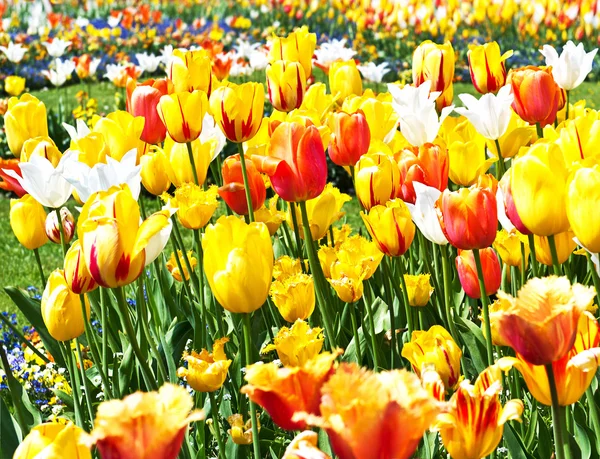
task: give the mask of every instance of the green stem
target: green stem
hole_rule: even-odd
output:
[[[196,252],[198,257],[198,267],[199,293],[198,291],[202,315],[201,319],[203,334],[205,334],[207,321],[207,311],[204,293],[204,284],[203,261],[203,251],[201,243],[200,233],[200,229],[194,229],[193,231],[196,248]],[[208,341],[208,335],[206,340]]]
[[[225,455],[225,448],[221,434],[219,422],[218,417],[218,409],[216,401],[216,397],[215,397],[213,392],[209,392],[209,396],[211,404],[211,410],[213,418],[213,424],[215,431],[215,435],[217,440],[218,448],[218,455],[220,459],[227,459]]]
[[[80,385],[76,368],[76,364],[74,361],[73,354],[70,348],[70,340],[63,343],[65,352],[65,360],[67,364],[70,377],[70,381],[72,388],[72,392],[74,405],[76,425],[84,429],[83,418],[81,411],[80,400]]]
[[[254,222],[254,213],[251,196],[246,166],[244,153],[243,149],[243,145],[241,142],[237,144],[238,146],[238,150],[240,157],[241,168],[243,179],[248,210],[248,214],[250,222]]]
[[[596,449],[600,451],[600,417],[598,411],[597,405],[596,405],[591,387],[588,387],[586,391],[586,396],[590,413],[591,422],[594,433],[595,440],[596,444]]]
[[[90,389],[88,380],[85,373],[85,367],[82,353],[80,344],[78,338],[74,339],[77,355],[79,361],[81,376],[83,383],[85,394],[85,398],[91,426],[93,430],[94,425],[93,418],[94,420],[93,408]]]
[[[543,128],[542,128],[540,123],[536,123],[536,130],[538,138],[541,139],[543,138]]]
[[[378,347],[376,341],[375,328],[374,324],[373,311],[371,301],[367,300],[366,296],[363,294],[363,301],[366,309],[368,313],[369,333],[370,337],[372,350],[374,367],[372,371],[379,372],[378,351]]]
[[[38,268],[41,282],[41,289],[44,290],[46,283],[46,278],[44,273],[42,264],[41,259],[39,253],[39,249],[35,248],[37,249],[33,249],[33,250]]]
[[[169,382],[168,373],[164,365],[163,361],[149,329],[148,321],[151,320],[148,316],[144,294],[144,288],[143,275],[138,278],[138,306],[139,310],[138,313],[141,318],[141,322],[142,330],[153,354],[157,362],[158,373],[163,382]]]
[[[409,303],[407,289],[404,274],[405,276],[405,271],[404,266],[400,257],[398,257],[397,265],[398,267],[401,288],[402,292],[401,292],[406,314],[407,318],[407,322],[408,340],[410,341],[412,338],[412,334],[414,329],[412,312],[411,307]]]
[[[393,299],[388,300],[388,306],[390,318],[391,332],[391,369],[395,368],[396,352],[396,323],[395,316],[394,312]],[[391,272],[389,265],[388,266],[389,261],[387,257],[388,256],[384,256],[382,261],[384,273],[384,276],[387,278],[388,282],[393,283]],[[387,288],[384,289],[387,290]]]
[[[362,352],[360,342],[360,338],[358,333],[358,329],[356,317],[356,313],[355,304],[349,305],[350,309],[351,323],[352,323],[353,333],[355,344],[356,351],[357,363],[360,367],[362,364]],[[392,330],[392,334],[394,334],[396,330]]]
[[[104,374],[108,377],[108,329],[107,331],[108,323],[108,314],[106,302],[106,295],[109,293],[102,287],[100,287],[101,318],[102,332],[102,365]]]
[[[492,343],[491,326],[489,316],[489,300],[486,291],[482,266],[479,249],[474,249],[473,252],[475,262],[478,276],[482,306],[484,324],[486,332],[487,362],[488,366],[493,364],[493,353],[492,351],[493,347]]]
[[[528,240],[530,248],[531,260],[531,264],[532,274],[534,278],[537,277],[538,273],[538,268],[536,256],[535,241],[533,233],[528,235]]]
[[[0,344],[0,358],[4,372],[6,376],[8,389],[10,394],[10,397],[13,402],[13,404],[17,421],[21,429],[24,438],[29,432],[29,428],[26,421],[23,403],[20,396],[18,395],[23,389],[19,387],[19,383],[14,376],[6,355],[3,344]]]
[[[591,255],[586,253],[586,257],[588,262],[589,270],[591,271],[591,275],[595,289],[596,289],[596,297],[600,299],[600,278],[596,269],[596,267],[593,262],[591,258]]]
[[[250,366],[253,362],[252,356],[251,339],[251,333],[250,314],[242,314],[245,354],[245,359],[246,367]],[[252,429],[253,443],[254,459],[261,459],[259,436],[256,404],[251,400],[249,402],[251,415]]]
[[[520,245],[521,247],[521,257],[520,278],[520,286],[522,286],[525,284],[526,274],[526,254],[525,245],[522,241]]]
[[[186,145],[189,159],[195,184],[199,186],[200,185],[196,168],[193,152],[192,142],[186,142]]]
[[[555,443],[555,459],[565,459],[565,454],[564,431],[564,426],[562,421],[561,406],[559,405],[557,389],[552,364],[545,365],[551,396],[552,404],[551,408],[554,439]]]
[[[497,174],[497,179],[500,180],[504,175],[506,171],[504,160],[503,156],[502,156],[500,144],[498,139],[495,139],[495,143],[497,150],[498,155],[497,168],[498,176]]]
[[[296,243],[296,255],[300,262],[303,272],[305,271],[304,262],[303,263],[302,245],[299,228],[297,216],[296,211],[296,205],[293,201],[289,203],[290,209],[290,213],[292,217],[292,221]]]
[[[549,237],[548,235],[548,242],[551,254],[552,261],[553,265],[554,274],[558,276],[562,276],[562,272],[558,258],[556,246],[555,239],[554,235],[550,235]]]
[[[570,112],[569,114],[570,109],[569,104],[570,95],[570,91],[569,90],[565,90],[566,98],[565,103],[566,107],[565,120],[568,120],[569,118]]]
[[[440,246],[442,253],[442,265],[444,297],[444,302],[446,317],[446,319],[449,325],[451,334],[455,342],[459,343],[458,339],[459,337],[453,317],[453,305],[450,296],[451,290],[450,271],[448,255],[448,249],[447,245]]]

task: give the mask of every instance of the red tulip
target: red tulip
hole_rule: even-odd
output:
[[[166,128],[159,116],[157,109],[160,99],[163,95],[167,95],[173,92],[173,85],[171,81],[167,79],[150,79],[141,84],[132,79],[127,82],[127,111],[135,116],[143,116],[145,120],[144,128],[141,135],[141,140],[150,144],[157,144],[165,140],[166,134]]]
[[[355,166],[361,156],[368,152],[371,138],[369,126],[363,112],[360,109],[358,112],[351,114],[340,112],[334,114],[331,119],[332,139],[329,148],[329,154],[332,161],[336,164],[342,166]]]
[[[473,253],[471,250],[459,250],[458,255],[455,260],[459,278],[461,285],[468,297],[476,299],[481,299],[481,294],[479,284],[479,280]],[[488,296],[497,292],[501,284],[501,269],[499,261],[495,251],[490,247],[480,251],[480,255],[483,273],[485,289]]]
[[[398,195],[403,201],[414,204],[416,199],[413,183],[419,182],[442,191],[447,188],[449,169],[448,153],[445,147],[429,143],[427,143],[419,147],[406,148],[397,154],[396,157],[400,171],[400,180],[401,186]]]
[[[248,215],[248,208],[243,180],[240,156],[237,154],[228,157],[224,162],[222,168],[223,186],[219,188],[219,194],[229,207],[235,212],[240,215]],[[245,159],[247,173],[250,191],[253,210],[255,211],[263,205],[266,197],[266,188],[263,179],[250,159]]]

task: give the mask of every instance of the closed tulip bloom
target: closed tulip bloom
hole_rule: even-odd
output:
[[[398,123],[398,116],[389,97],[380,94],[376,97],[372,91],[367,89],[361,97],[351,96],[343,101],[341,110],[349,114],[362,112],[366,118],[370,132],[371,140],[389,141],[397,131]],[[334,119],[331,116],[330,120]]]
[[[228,369],[232,362],[226,355],[224,349],[225,344],[229,341],[229,338],[225,337],[214,341],[212,353],[204,349],[199,353],[192,351],[191,354],[184,354],[183,359],[188,366],[179,368],[177,373],[180,378],[184,378],[188,385],[198,392],[213,392],[219,389],[224,383],[227,377]]]
[[[64,277],[68,287],[74,293],[78,295],[92,291],[98,287],[97,284],[91,275],[85,261],[81,245],[80,240],[76,240],[70,247],[65,255],[64,266]]]
[[[469,187],[453,192],[445,190],[436,203],[436,210],[441,227],[450,244],[459,249],[466,250],[481,249],[491,246],[496,236],[497,224],[497,206],[495,196],[491,190],[477,187]]]
[[[316,45],[316,33],[309,33],[307,26],[304,26],[297,29],[286,37],[275,37],[271,44],[271,48],[269,57],[271,62],[282,60],[298,62],[302,65],[306,79],[310,78],[312,74],[312,60]]]
[[[255,221],[264,223],[268,227],[270,235],[274,236],[281,225],[286,219],[286,213],[277,209],[277,203],[278,197],[276,196],[269,200],[269,204],[267,207],[265,204],[254,212]]]
[[[444,92],[451,88],[454,76],[455,58],[454,51],[451,44],[447,42],[441,45],[434,43],[430,40],[426,40],[417,47],[413,55],[413,62],[412,66],[413,82],[417,88],[426,81],[431,81],[430,92],[438,92],[442,93],[438,98],[437,103],[438,110],[450,105],[452,100],[452,93],[450,93],[448,103],[448,96],[444,97]]]
[[[337,100],[343,100],[352,95],[361,96],[363,92],[362,79],[359,71],[354,60],[348,61],[337,61],[332,63],[329,69],[329,84],[331,93],[339,99]]]
[[[5,77],[4,83],[4,88],[5,92],[11,96],[17,97],[21,95],[25,89],[26,79],[15,75]]]
[[[367,153],[360,158],[356,165],[355,174],[355,185],[357,197],[363,208],[367,211],[378,205],[384,205],[389,201],[397,197],[400,185],[400,172],[397,164],[392,157],[384,153]]]
[[[325,453],[318,447],[318,433],[307,430],[298,434],[290,443],[287,447],[282,459],[331,459],[330,456]]]
[[[248,384],[241,388],[241,392],[267,411],[276,425],[285,430],[297,430],[306,428],[307,424],[306,420],[294,420],[294,413],[318,414],[321,397],[321,388],[334,372],[335,366],[335,360],[342,351],[338,350],[332,353],[325,352],[305,361],[303,365],[299,366],[279,368],[276,363],[254,364],[247,367],[245,377]]]
[[[274,339],[274,343],[265,347],[261,353],[267,353],[276,350],[279,359],[284,366],[291,367],[303,366],[305,363],[314,358],[321,352],[323,344],[324,338],[321,327],[310,328],[309,324],[301,319],[297,319],[294,323],[291,328],[285,327],[281,328]]]
[[[159,196],[170,188],[171,184],[169,175],[174,173],[170,171],[171,166],[168,157],[162,149],[156,149],[145,154],[140,158],[141,172],[141,182],[145,189],[152,195]]]
[[[143,143],[141,137],[146,121],[142,116],[134,116],[126,111],[119,110],[111,113],[99,119],[94,125],[93,132],[101,134],[106,145],[108,155],[118,161],[121,161],[124,155],[134,148],[138,149],[138,158],[142,155]]]
[[[496,93],[499,89],[505,85],[507,74],[505,62],[513,53],[512,49],[501,55],[500,47],[496,41],[470,47],[467,55],[471,80],[476,90],[481,94]]]
[[[450,144],[448,148],[450,168],[449,169],[449,178],[456,184],[462,186],[470,186],[476,183],[479,177],[486,172],[496,160],[486,156],[486,139],[471,128],[469,123],[465,121],[455,129],[455,133],[450,135]]]
[[[512,194],[511,180],[512,174],[507,172],[498,183],[498,189],[496,194],[500,223],[507,229],[515,229],[524,235],[532,234],[524,225],[517,211]],[[505,221],[504,216],[505,216],[508,221]]]
[[[158,105],[162,96],[173,93],[173,85],[170,80],[164,79],[152,79],[148,80],[143,83],[136,83],[135,80],[130,79],[127,84],[127,110],[135,117],[139,116],[144,117],[145,121],[144,127],[140,138],[145,142],[151,144],[157,144],[163,141],[166,135],[166,129],[164,124],[161,120],[157,110]]]
[[[294,274],[296,275],[288,276],[281,280],[275,280],[272,285],[270,290],[270,294],[274,304],[277,308],[283,318],[288,322],[294,322],[297,320],[305,320],[313,313],[315,306],[315,300],[314,281],[312,277],[306,274]]]
[[[524,120],[531,124],[539,123],[543,127],[554,122],[557,114],[559,101],[561,97],[560,89],[553,78],[551,68],[541,68],[533,66],[528,66],[518,69],[513,70],[509,73],[507,83],[512,86],[514,97],[512,107],[517,114]]]
[[[178,210],[177,214],[180,222],[183,226],[189,229],[200,229],[207,225],[215,211],[218,205],[217,201],[218,189],[214,185],[205,190],[193,183],[186,183],[175,190],[175,199]]]
[[[303,102],[304,94],[306,90],[306,77],[302,65],[297,62],[279,60],[270,64],[266,70],[268,96],[271,103],[275,109],[283,112],[287,112],[299,108]]]
[[[329,145],[329,156],[334,163],[341,166],[355,166],[362,155],[368,152],[371,140],[371,135],[369,125],[363,112],[360,110],[351,114],[344,112],[338,112],[332,115],[329,122],[332,132],[331,141]]]
[[[41,313],[43,321],[51,336],[58,341],[68,341],[76,338],[80,336],[84,333],[84,320],[79,295],[72,292],[66,282],[63,270],[57,269],[51,273],[49,277],[41,299]],[[89,304],[86,298],[86,313],[89,319],[90,309]]]
[[[527,267],[530,251],[528,240],[527,238],[516,230],[509,232],[505,229],[497,232],[496,238],[493,244],[494,249],[497,251],[503,263],[509,266],[517,267],[520,269],[523,261],[521,248],[524,247],[525,260],[525,268]]]
[[[600,252],[600,223],[598,213],[600,206],[600,166],[596,165],[588,168],[582,168],[573,173],[567,185],[566,207],[568,219],[572,230],[580,242],[585,248],[594,253]]]
[[[438,145],[430,143],[426,143],[418,147],[406,148],[399,153],[395,155],[398,163],[400,174],[400,187],[398,195],[402,200],[408,203],[414,204],[416,200],[416,195],[413,184],[415,182],[419,182],[442,191],[447,188],[449,172],[449,156],[446,148],[442,145]]]
[[[223,162],[222,169],[223,184],[218,190],[221,197],[234,212],[240,215],[248,215],[248,206],[245,191],[241,165],[241,160],[239,154],[228,156]],[[251,199],[253,210],[255,211],[262,207],[266,198],[266,189],[264,180],[251,160],[245,158],[246,168]]]
[[[430,282],[430,274],[412,275],[405,274],[404,276],[407,289],[407,293],[410,306],[417,307],[423,307],[427,305],[434,290]]]
[[[306,127],[296,122],[289,123],[283,122],[277,127],[271,137],[270,156],[253,155],[252,159],[258,170],[267,174],[270,178],[272,187],[279,196],[286,201],[291,202],[307,201],[320,195],[325,187],[327,179],[327,164],[323,144],[317,128],[313,126]]]
[[[595,296],[594,288],[572,283],[565,277],[550,276],[543,278],[530,279],[521,289],[516,298],[503,292],[498,292],[498,297],[504,305],[491,320],[495,321],[500,334],[499,339],[510,346],[528,362],[534,365],[546,365],[564,357],[572,348],[577,336],[578,321],[581,315],[592,303]]]
[[[587,114],[583,114],[574,119],[567,120],[557,132],[558,138],[554,141],[562,150],[566,164],[580,163],[585,159],[597,156],[597,145],[600,141],[600,123],[595,112],[588,112]]]
[[[125,397],[121,400],[111,400],[103,402],[99,405],[95,421],[95,427],[91,434],[92,438],[102,457],[122,459],[149,459],[156,456],[165,459],[174,459],[178,456],[189,423],[205,419],[202,410],[193,410],[194,405],[192,397],[184,387],[166,383],[158,391],[148,392],[136,392]]]
[[[554,235],[554,239],[557,252],[557,257],[559,264],[565,263],[577,246],[574,240],[575,234],[571,231],[567,231],[565,232]],[[552,266],[553,264],[549,241],[548,242],[548,237],[534,235],[534,241],[536,253],[536,258],[539,262],[548,266]]]
[[[216,89],[210,96],[210,112],[226,137],[233,142],[245,142],[253,138],[259,130],[263,119],[264,105],[264,86],[260,83],[249,82],[239,85],[229,83]]]
[[[169,79],[173,82],[174,91],[179,92],[192,92],[198,89],[210,96],[212,88],[212,63],[211,58],[207,51],[203,49],[195,50],[180,50],[178,49],[173,51],[172,57],[169,65],[168,72]]]
[[[493,453],[501,441],[505,423],[511,420],[520,421],[524,406],[522,400],[508,400],[503,407],[499,398],[502,391],[502,371],[496,365],[488,368],[478,378],[473,386],[467,381],[463,381],[451,398],[449,411],[440,415],[437,419],[436,427],[439,431],[444,445],[451,457],[465,459],[480,459]]]
[[[368,214],[361,212],[361,216],[368,231],[378,248],[383,254],[394,257],[403,255],[409,248],[415,236],[415,226],[411,219],[410,213],[406,204],[401,199],[395,199],[387,202],[385,206],[379,205],[371,208]]]
[[[478,275],[472,250],[459,250],[459,253],[455,261],[458,274],[461,285],[465,292],[470,298],[479,299],[481,298]],[[492,248],[480,249],[480,254],[484,280],[485,289],[488,296],[497,292],[500,287],[502,277],[501,268],[496,252]]]
[[[61,226],[59,224],[57,215],[55,211],[48,214],[46,218],[45,227],[46,234],[49,240],[57,244],[61,244],[62,239],[67,245],[72,239],[75,232],[75,220],[68,208],[63,207],[59,210],[62,226],[62,237],[61,234]]]
[[[511,168],[512,173],[510,182],[511,194],[519,217],[524,225],[531,233],[541,236],[548,236],[566,231],[570,228],[566,210],[566,186],[568,174],[560,148],[552,143],[538,143],[533,146],[521,157],[514,162]]]
[[[419,376],[426,367],[433,366],[441,378],[446,388],[456,388],[462,378],[461,376],[460,361],[462,352],[449,333],[443,326],[435,325],[426,331],[413,331],[412,337],[410,342],[405,344],[402,350],[402,356],[408,360],[411,364],[414,372]]]
[[[56,146],[53,140],[49,137],[43,136],[39,136],[26,140],[23,145],[20,160],[27,163],[32,156],[37,156],[45,158],[51,162],[54,167],[56,167],[63,155]]]
[[[48,422],[33,427],[14,452],[13,459],[29,459],[44,458],[75,457],[81,459],[92,459],[92,454],[87,442],[87,435],[85,431],[75,425],[71,422],[64,423],[58,422]]]
[[[43,206],[39,203],[30,195],[26,194],[21,199],[11,199],[9,217],[10,225],[19,242],[25,247],[30,250],[37,249],[49,241],[45,231],[46,213]]]
[[[273,265],[273,249],[270,236],[266,225],[259,223],[246,224],[237,217],[233,216],[223,216],[214,224],[207,227],[202,242],[204,253],[204,269],[211,289],[220,305],[228,311],[236,313],[250,313],[260,308],[266,301],[271,284]]]
[[[26,93],[19,98],[11,97],[8,102],[8,109],[4,116],[4,123],[8,147],[15,157],[20,157],[23,144],[28,139],[40,136],[48,136],[47,117],[46,108],[43,102],[31,95]]]
[[[167,135],[164,144],[164,151],[169,160],[170,166],[166,170],[169,179],[174,186],[179,187],[185,183],[194,182],[195,180],[189,155],[187,145],[176,142]],[[205,182],[210,163],[216,158],[217,154],[218,142],[214,138],[204,141],[200,138],[191,142],[192,152],[199,184],[201,185]]]
[[[177,255],[173,251],[166,263],[166,267],[169,272],[175,280],[179,282],[183,282],[184,277],[186,281],[190,279],[190,273],[187,268],[183,254],[181,250],[177,250]],[[193,256],[193,252],[191,250],[187,252],[187,258],[191,268],[193,272],[197,264],[197,259]],[[182,272],[179,268],[180,264],[182,268]],[[179,263],[177,262],[177,258],[179,259]]]
[[[175,142],[182,143],[190,142],[198,138],[201,132],[203,123],[203,119],[208,109],[208,99],[205,92],[197,91],[190,92],[180,92],[162,96],[157,107],[158,114],[164,125],[169,135]]]

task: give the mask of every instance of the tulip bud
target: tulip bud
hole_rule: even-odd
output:
[[[421,43],[416,49],[413,55],[413,63],[412,67],[413,81],[416,87],[420,86],[424,81],[431,81],[431,92],[440,92],[441,94],[436,102],[438,110],[451,104],[452,98],[452,83],[454,75],[455,59],[454,51],[451,44],[448,42],[442,45],[433,43],[430,39]]]
[[[505,85],[507,73],[505,62],[512,54],[512,50],[501,55],[498,43],[494,42],[484,44],[471,47],[467,54],[469,65],[469,69],[473,85],[478,92],[482,94],[490,93],[496,93],[501,87]]]
[[[525,267],[527,267],[530,250],[527,237],[516,231],[511,232],[509,233],[504,229],[497,232],[496,238],[493,244],[494,249],[498,252],[503,263],[509,266],[517,267],[520,269],[523,261],[522,252],[522,247],[523,247],[525,259]]]
[[[423,307],[427,305],[434,290],[430,282],[430,274],[412,275],[405,274],[404,277],[406,285],[409,305],[413,307]]]
[[[387,202],[385,206],[379,205],[371,208],[368,215],[361,211],[361,216],[368,231],[380,251],[386,255],[394,257],[403,255],[409,248],[414,238],[416,229],[406,204],[401,199],[395,199]]]
[[[240,215],[248,215],[248,206],[245,191],[241,166],[241,160],[239,154],[226,157],[222,167],[223,186],[219,188],[219,194],[221,197],[233,211]],[[263,205],[266,197],[266,187],[263,179],[251,160],[245,158],[245,163],[253,210],[255,211]]]
[[[127,83],[127,111],[134,116],[142,116],[145,120],[144,128],[140,137],[142,141],[151,144],[157,144],[163,141],[166,135],[166,129],[164,124],[161,120],[157,110],[158,105],[162,96],[173,93],[173,85],[171,81],[166,79],[150,79],[143,83],[137,83],[131,78]]]
[[[288,112],[300,107],[302,103],[306,89],[306,77],[303,68],[300,63],[280,60],[269,65],[266,70],[268,95],[272,105],[277,110],[284,112]]]
[[[30,195],[26,194],[21,199],[11,199],[10,204],[10,211],[9,215],[10,225],[19,242],[25,247],[30,250],[37,249],[45,244],[48,240],[45,230],[46,220],[46,213],[43,206],[39,203]]]
[[[206,93],[197,90],[192,92],[182,92],[165,95],[161,97],[157,108],[158,114],[164,125],[169,135],[175,142],[182,143],[190,142],[198,138],[202,130],[203,120],[208,108],[208,101]]]
[[[252,432],[252,420],[250,419],[244,422],[244,417],[240,414],[233,414],[226,419],[232,428],[227,431],[231,438],[232,442],[239,445],[251,445],[253,441]],[[259,432],[261,427],[257,418],[257,428]]]
[[[24,94],[18,99],[15,97],[11,97],[8,102],[8,109],[4,116],[4,123],[6,134],[6,138],[9,148],[15,157],[19,158],[24,142],[29,139],[40,136],[48,136],[47,117],[45,104],[30,94]]]
[[[67,207],[61,207],[60,212],[62,227],[62,234],[64,239],[64,243],[67,244],[72,240],[75,232],[75,219]],[[45,221],[45,229],[47,237],[53,242],[57,244],[61,244],[61,232],[56,210],[49,213]]]
[[[97,285],[90,273],[85,261],[81,247],[80,241],[78,238],[71,246],[65,255],[64,266],[64,275],[67,285],[72,292],[79,295],[92,291],[97,287]]]
[[[42,136],[29,139],[24,142],[20,158],[22,162],[28,162],[32,156],[37,156],[45,158],[50,161],[55,168],[56,168],[59,162],[62,157],[62,153],[59,151],[54,142],[50,137]]]
[[[188,271],[186,263],[181,250],[177,250],[177,256],[179,259],[178,263],[174,252],[172,252],[169,259],[166,264],[167,269],[175,280],[179,282],[183,282],[184,277],[187,282],[190,277],[190,272]],[[187,258],[189,262],[190,266],[193,271],[197,265],[197,258],[192,256],[193,252],[191,250],[187,252]],[[183,271],[183,274],[179,267],[180,265]]]
[[[397,163],[390,156],[385,153],[367,153],[356,163],[355,176],[355,184],[357,196],[361,204],[367,211],[377,205],[384,205],[390,200],[396,198],[399,188],[400,182],[399,169]]]
[[[559,101],[561,97],[560,90],[553,77],[550,68],[541,68],[533,66],[529,66],[518,69],[511,70],[508,77],[508,84],[511,84],[513,92],[515,96],[512,106],[515,112],[524,120],[531,124],[539,123],[543,127],[554,122],[557,114]]]
[[[350,114],[343,112],[338,112],[332,115],[330,119],[330,126],[332,133],[332,138],[329,147],[329,154],[332,161],[336,164],[342,166],[355,166],[362,155],[367,153],[369,149],[371,140],[371,135],[369,125],[363,112],[359,109],[356,113]]]
[[[500,189],[506,215],[510,222],[521,234],[527,235],[532,234],[524,225],[519,216],[516,209],[512,195],[511,180],[511,173],[506,173],[499,182],[498,185]]]
[[[4,88],[5,92],[11,96],[17,97],[21,95],[25,89],[26,79],[15,75],[5,77],[4,83]]]
[[[354,95],[361,96],[363,92],[362,79],[359,71],[354,60],[348,61],[337,61],[331,64],[329,71],[329,83],[331,93],[341,101],[354,94]]]
[[[456,258],[456,265],[461,285],[465,292],[470,298],[479,299],[481,298],[478,275],[474,257],[472,250],[459,250],[459,254]],[[501,280],[501,269],[499,261],[495,252],[492,248],[480,249],[480,255],[486,292],[488,296],[494,294],[500,288]]]
[[[168,190],[171,184],[169,177],[172,172],[170,171],[171,167],[167,156],[163,150],[159,149],[145,154],[140,158],[141,172],[141,180],[142,184],[147,191],[155,196],[159,196]]]

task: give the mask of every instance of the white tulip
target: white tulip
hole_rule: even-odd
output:
[[[145,266],[147,266],[155,260],[165,248],[169,240],[172,230],[173,225],[171,220],[169,220],[167,225],[163,228],[150,239],[145,249]],[[170,217],[174,215],[178,209],[166,205],[161,209],[169,211],[169,215]]]
[[[216,145],[211,158],[211,163],[218,156],[225,146],[227,141],[225,136],[216,123],[212,115],[208,113],[206,113],[203,119],[202,130],[199,139],[200,143],[205,143],[210,141],[214,141]]]
[[[71,76],[76,67],[72,60],[68,60],[62,61],[59,59],[54,60],[54,69],[46,70],[41,72],[55,87],[59,87],[65,84],[65,83]]]
[[[44,42],[42,43],[46,48],[49,55],[54,58],[58,58],[63,56],[67,49],[72,43],[71,41],[66,41],[59,38],[55,38],[50,42]]]
[[[163,56],[156,56],[151,54],[145,53],[138,53],[134,55],[138,61],[139,66],[142,70],[142,72],[153,73],[158,69],[158,67],[163,60]]]
[[[511,105],[514,99],[510,85],[506,85],[499,90],[497,95],[490,93],[483,95],[479,100],[469,94],[462,94],[458,97],[466,107],[459,107],[454,109],[454,111],[466,117],[480,134],[487,139],[496,140],[500,138],[507,130],[511,117]]]
[[[587,54],[582,43],[576,46],[570,39],[563,48],[562,52],[559,56],[556,50],[551,45],[544,45],[540,52],[545,58],[546,65],[552,66],[552,74],[557,84],[562,88],[568,91],[574,89],[580,85],[591,71],[594,58],[598,50],[597,48]]]
[[[72,141],[77,141],[86,136],[92,132],[84,120],[80,119],[76,119],[76,126],[69,125],[68,123],[63,122],[62,125],[69,135]]]
[[[364,65],[356,65],[365,80],[376,83],[381,83],[385,75],[391,71],[388,67],[388,63],[387,62],[377,65],[372,62],[370,62]]]
[[[345,48],[346,39],[334,39],[329,42],[322,43],[318,49],[316,49],[314,53],[315,57],[315,64],[323,68],[328,68],[333,63],[337,61],[348,61],[352,59],[356,53],[356,51],[350,48]]]
[[[416,194],[416,199],[415,204],[406,203],[411,215],[413,221],[418,228],[429,241],[439,245],[447,245],[448,241],[443,232],[435,209],[435,204],[442,193],[438,189],[423,184],[419,182],[413,182],[414,189]]]
[[[28,49],[27,47],[24,47],[20,44],[16,44],[11,41],[8,45],[8,47],[0,46],[0,50],[4,53],[9,61],[15,63],[19,63],[23,58]]]

